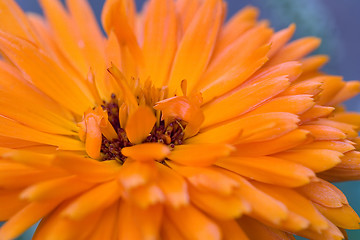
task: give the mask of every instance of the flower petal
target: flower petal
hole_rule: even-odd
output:
[[[33,202],[29,204],[20,211],[18,212],[1,227],[0,232],[0,239],[12,239],[18,236],[42,218],[48,214],[59,204],[59,200],[51,200],[53,201]]]
[[[157,87],[162,86],[169,76],[170,69],[177,48],[178,32],[178,25],[174,1],[155,0],[151,0],[147,8],[147,13],[145,17],[143,54],[145,62],[145,71],[142,78],[146,78],[150,77],[153,84]]]
[[[189,205],[190,206],[185,206],[178,209],[166,208],[166,214],[170,220],[182,234],[185,238],[197,240],[201,240],[205,239],[212,240],[221,240],[221,234],[220,230],[217,225],[193,206]]]
[[[278,158],[265,156],[261,157],[231,157],[219,159],[215,164],[221,167],[237,173],[243,176],[255,179],[258,181],[281,186],[294,187],[303,185],[309,183],[311,178],[315,176],[313,172],[309,169],[299,164],[297,164]],[[270,167],[276,165],[276,168]]]
[[[227,156],[235,149],[229,145],[223,144],[217,144],[199,144],[179,145],[174,147],[174,148],[167,157],[167,158],[176,162],[183,165],[198,166],[210,166],[220,157]]]
[[[289,80],[285,77],[280,77],[278,78],[270,79],[263,81],[238,89],[227,94],[214,100],[207,104],[202,107],[205,117],[202,127],[204,128],[229,119],[240,116],[245,113],[252,110],[275,96],[284,90],[289,86]],[[272,111],[275,109],[280,112],[282,109],[273,108]],[[231,108],[227,106],[232,106]]]
[[[121,186],[115,181],[110,181],[97,186],[86,192],[82,194],[74,200],[70,202],[70,204],[62,211],[62,215],[71,218],[69,219],[77,220],[82,219],[91,214],[98,211],[108,207],[112,205],[116,200],[118,200],[122,192]]]
[[[129,116],[125,129],[127,136],[131,143],[138,144],[145,140],[153,128],[156,121],[156,117],[154,115],[153,111],[148,107],[144,106],[140,106]]]
[[[169,147],[163,144],[159,143],[142,143],[144,144],[135,145],[130,147],[126,147],[121,150],[121,153],[125,156],[138,161],[145,161],[163,160],[170,152],[170,151]]]
[[[179,45],[174,61],[169,79],[167,84],[169,88],[169,93],[172,95],[181,93],[180,84],[182,80],[186,79],[188,83],[188,88],[191,89],[203,73],[209,61],[214,48],[214,46],[222,21],[223,14],[222,9],[222,5],[220,0],[208,0],[210,1],[205,1],[195,16],[185,33]]]

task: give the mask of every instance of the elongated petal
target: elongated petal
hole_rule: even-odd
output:
[[[286,61],[297,60],[298,60],[307,55],[314,50],[320,45],[320,39],[313,37],[307,37],[294,41],[283,48],[274,56],[268,64],[268,66],[272,66]]]
[[[303,217],[310,221],[310,228],[318,231],[325,230],[328,226],[328,224],[325,217],[321,215],[308,199],[304,198],[302,195],[291,189],[281,187],[277,187],[259,183],[252,183],[261,190],[278,200],[282,202],[287,206],[290,211]]]
[[[146,16],[144,30],[144,41],[143,52],[145,63],[145,73],[143,73],[144,78],[150,77],[155,86],[159,87],[165,82],[168,77],[177,46],[178,28],[179,28],[176,17],[175,5],[173,1],[154,0],[150,2],[147,10],[148,12]]]
[[[239,200],[237,196],[233,195],[227,196],[221,196],[213,193],[209,193],[200,191],[193,187],[190,187],[189,191],[191,200],[198,208],[203,210],[203,211],[217,219],[225,220],[229,220],[240,217],[244,212],[249,212],[248,205]]]
[[[327,182],[319,179],[319,181],[317,182],[313,182],[299,188],[298,191],[304,195],[312,201],[324,207],[334,208],[338,208],[344,206],[342,205],[347,204],[347,201],[345,197],[341,192],[341,191],[334,186]]]
[[[358,215],[356,213],[349,205],[345,205],[341,207],[335,208],[331,208],[327,207],[317,204],[315,204],[316,208],[326,217],[332,222],[336,225],[342,228],[351,229],[359,229],[360,227],[360,219]]]
[[[81,178],[83,180],[89,182],[96,183],[108,181],[114,178],[118,174],[121,167],[119,164],[114,161],[110,161],[100,162],[96,160],[89,158],[84,157],[73,154],[60,154],[56,156],[54,161],[54,165],[62,168],[69,172],[69,173],[74,174]]]
[[[238,173],[243,176],[252,178],[262,182],[283,186],[291,187],[303,185],[310,182],[310,178],[314,177],[314,173],[310,169],[306,168],[301,165],[289,162],[278,158],[266,157],[259,157],[255,158],[245,157],[230,157],[228,158],[224,158],[217,161],[216,165]],[[270,167],[274,165],[278,166],[276,168]],[[285,182],[284,179],[288,179]]]
[[[64,70],[62,69],[51,59],[37,50],[35,46],[32,45],[24,40],[15,37],[1,31],[0,36],[0,48],[15,65],[20,68],[27,76],[29,81],[33,83],[42,91],[65,107],[80,115],[88,108],[92,105],[93,100],[91,94],[87,91],[87,87],[76,79],[72,78],[72,76],[68,76]]]
[[[148,136],[152,129],[156,121],[156,119],[152,110],[148,107],[143,106],[145,107],[138,107],[138,108],[134,113],[129,116],[125,129],[128,138],[132,143],[137,144],[141,143]]]
[[[189,197],[187,184],[184,178],[174,171],[170,170],[169,168],[164,166],[161,164],[157,164],[157,165],[159,172],[159,178],[158,183],[163,193],[164,193],[166,202],[168,202],[173,208],[177,208],[181,206],[187,205],[189,202]]]
[[[229,93],[222,97],[217,99],[206,105],[202,108],[204,112],[205,118],[204,122],[201,127],[207,127],[222,121],[228,120],[243,114],[255,108],[264,102],[270,99],[278,94],[289,86],[289,82],[287,78],[283,77],[281,78],[276,78],[269,80],[250,85],[246,87],[239,89],[238,91]],[[230,104],[233,106],[229,109]],[[272,108],[277,110],[277,108]]]
[[[204,71],[210,59],[219,30],[221,24],[222,14],[222,7],[219,0],[210,0],[204,2],[183,37],[175,57],[168,84],[170,94],[180,93],[180,82],[185,79],[188,81],[188,88],[192,90],[192,87],[198,80],[201,75]],[[212,18],[212,22],[208,20]]]
[[[170,208],[166,208],[166,214],[176,227],[186,238],[200,240],[204,239],[215,240],[221,240],[221,234],[220,230],[217,225],[213,222],[207,217],[193,206],[189,205],[189,206],[182,207],[176,210]]]
[[[40,182],[42,183],[35,184],[27,188],[21,193],[20,197],[27,200],[34,201],[39,201],[55,199],[66,199],[75,195],[90,188],[92,184],[85,183],[73,176],[69,176],[62,178],[57,178],[52,180],[46,181]]]
[[[5,221],[9,219],[18,212],[25,207],[28,203],[24,200],[19,198],[20,190],[16,189],[17,190],[4,190],[0,191],[0,221]]]
[[[84,150],[84,146],[82,142],[73,138],[41,132],[31,128],[25,126],[7,118],[0,115],[0,125],[2,126],[0,129],[0,135],[28,141],[36,142],[44,144],[56,146],[64,150]]]
[[[62,212],[63,215],[75,220],[81,219],[87,216],[92,213],[100,210],[110,206],[119,198],[122,193],[122,190],[119,184],[115,181],[109,181],[111,182],[104,183],[92,189],[81,195],[70,203]]]
[[[121,151],[123,155],[135,160],[142,161],[162,160],[163,159],[170,153],[169,147],[165,145],[160,143],[146,143],[138,145],[137,145],[130,147],[123,148]]]
[[[176,146],[173,150],[167,157],[167,158],[183,165],[198,166],[209,166],[216,161],[219,157],[223,157],[228,156],[234,149],[230,145],[222,144],[192,144],[188,145],[182,145]]]
[[[311,169],[315,172],[319,172],[324,171],[331,168],[335,166],[342,161],[339,159],[344,155],[341,153],[336,151],[325,149],[310,149],[308,150],[291,150],[273,155],[275,157],[298,163]]]
[[[34,202],[29,204],[20,211],[15,215],[8,221],[2,227],[0,231],[0,239],[12,239],[18,236],[38,221],[49,213],[59,204],[59,200],[51,200],[53,201],[38,202]]]
[[[236,150],[232,155],[243,156],[259,156],[268,155],[294,148],[295,147],[301,145],[309,140],[309,133],[308,131],[296,129],[297,130],[292,131],[277,138],[267,141],[258,142],[254,143],[254,142],[242,144],[235,145]]]

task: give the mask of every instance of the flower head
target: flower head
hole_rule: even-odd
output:
[[[40,0],[46,17],[23,13],[13,0],[3,0],[0,4],[0,48],[2,55],[0,65],[0,221],[7,221],[0,230],[0,240],[13,239],[41,219],[33,239],[94,239],[293,239],[293,234],[315,239],[343,239],[346,229],[359,229],[359,218],[350,206],[343,193],[329,182],[360,179],[360,161],[358,129],[360,125],[360,114],[345,111],[340,104],[358,93],[360,84],[356,81],[344,82],[341,77],[329,75],[318,70],[329,60],[324,55],[306,56],[320,45],[319,38],[309,37],[289,42],[295,30],[294,25],[275,33],[266,21],[257,21],[257,9],[248,6],[225,22],[226,3],[222,0],[149,0],[141,12],[137,14],[133,0],[107,0],[102,13],[102,22],[106,37],[100,30],[86,0],[67,0],[67,9],[57,0]]]

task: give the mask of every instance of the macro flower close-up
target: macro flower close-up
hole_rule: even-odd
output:
[[[66,0],[64,5],[60,0],[39,0],[44,15],[25,13],[14,0],[0,0],[0,173],[0,222],[0,240],[15,239],[38,222],[33,240],[149,240],[162,239],[235,240],[292,240],[297,236],[317,240],[338,240],[347,238],[346,229],[359,229],[360,218],[350,205],[346,197],[332,182],[360,180],[359,113],[348,111],[342,103],[360,93],[360,81],[344,81],[342,77],[325,73],[321,69],[328,61],[327,55],[311,54],[322,42],[314,36],[292,40],[296,27],[294,23],[276,32],[268,20],[258,20],[258,8],[248,6],[227,19],[227,3],[223,0],[148,0],[140,11],[133,0],[106,0],[101,13],[101,24],[96,18],[87,0]]]

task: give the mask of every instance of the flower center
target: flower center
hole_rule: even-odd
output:
[[[111,160],[115,160],[122,164],[125,162],[126,158],[125,156],[121,154],[121,148],[128,147],[133,145],[129,140],[124,129],[120,127],[119,114],[119,106],[117,102],[117,98],[115,94],[112,94],[110,102],[103,102],[102,108],[107,111],[108,116],[108,120],[116,131],[118,138],[110,140],[102,136],[101,153],[101,161]],[[181,145],[183,142],[184,134],[184,130],[186,126],[186,122],[180,119],[176,119],[168,124],[166,126],[164,121],[160,121],[154,125],[154,126],[148,137],[143,141],[144,143],[151,142],[156,142],[166,144],[172,148],[176,145]]]

